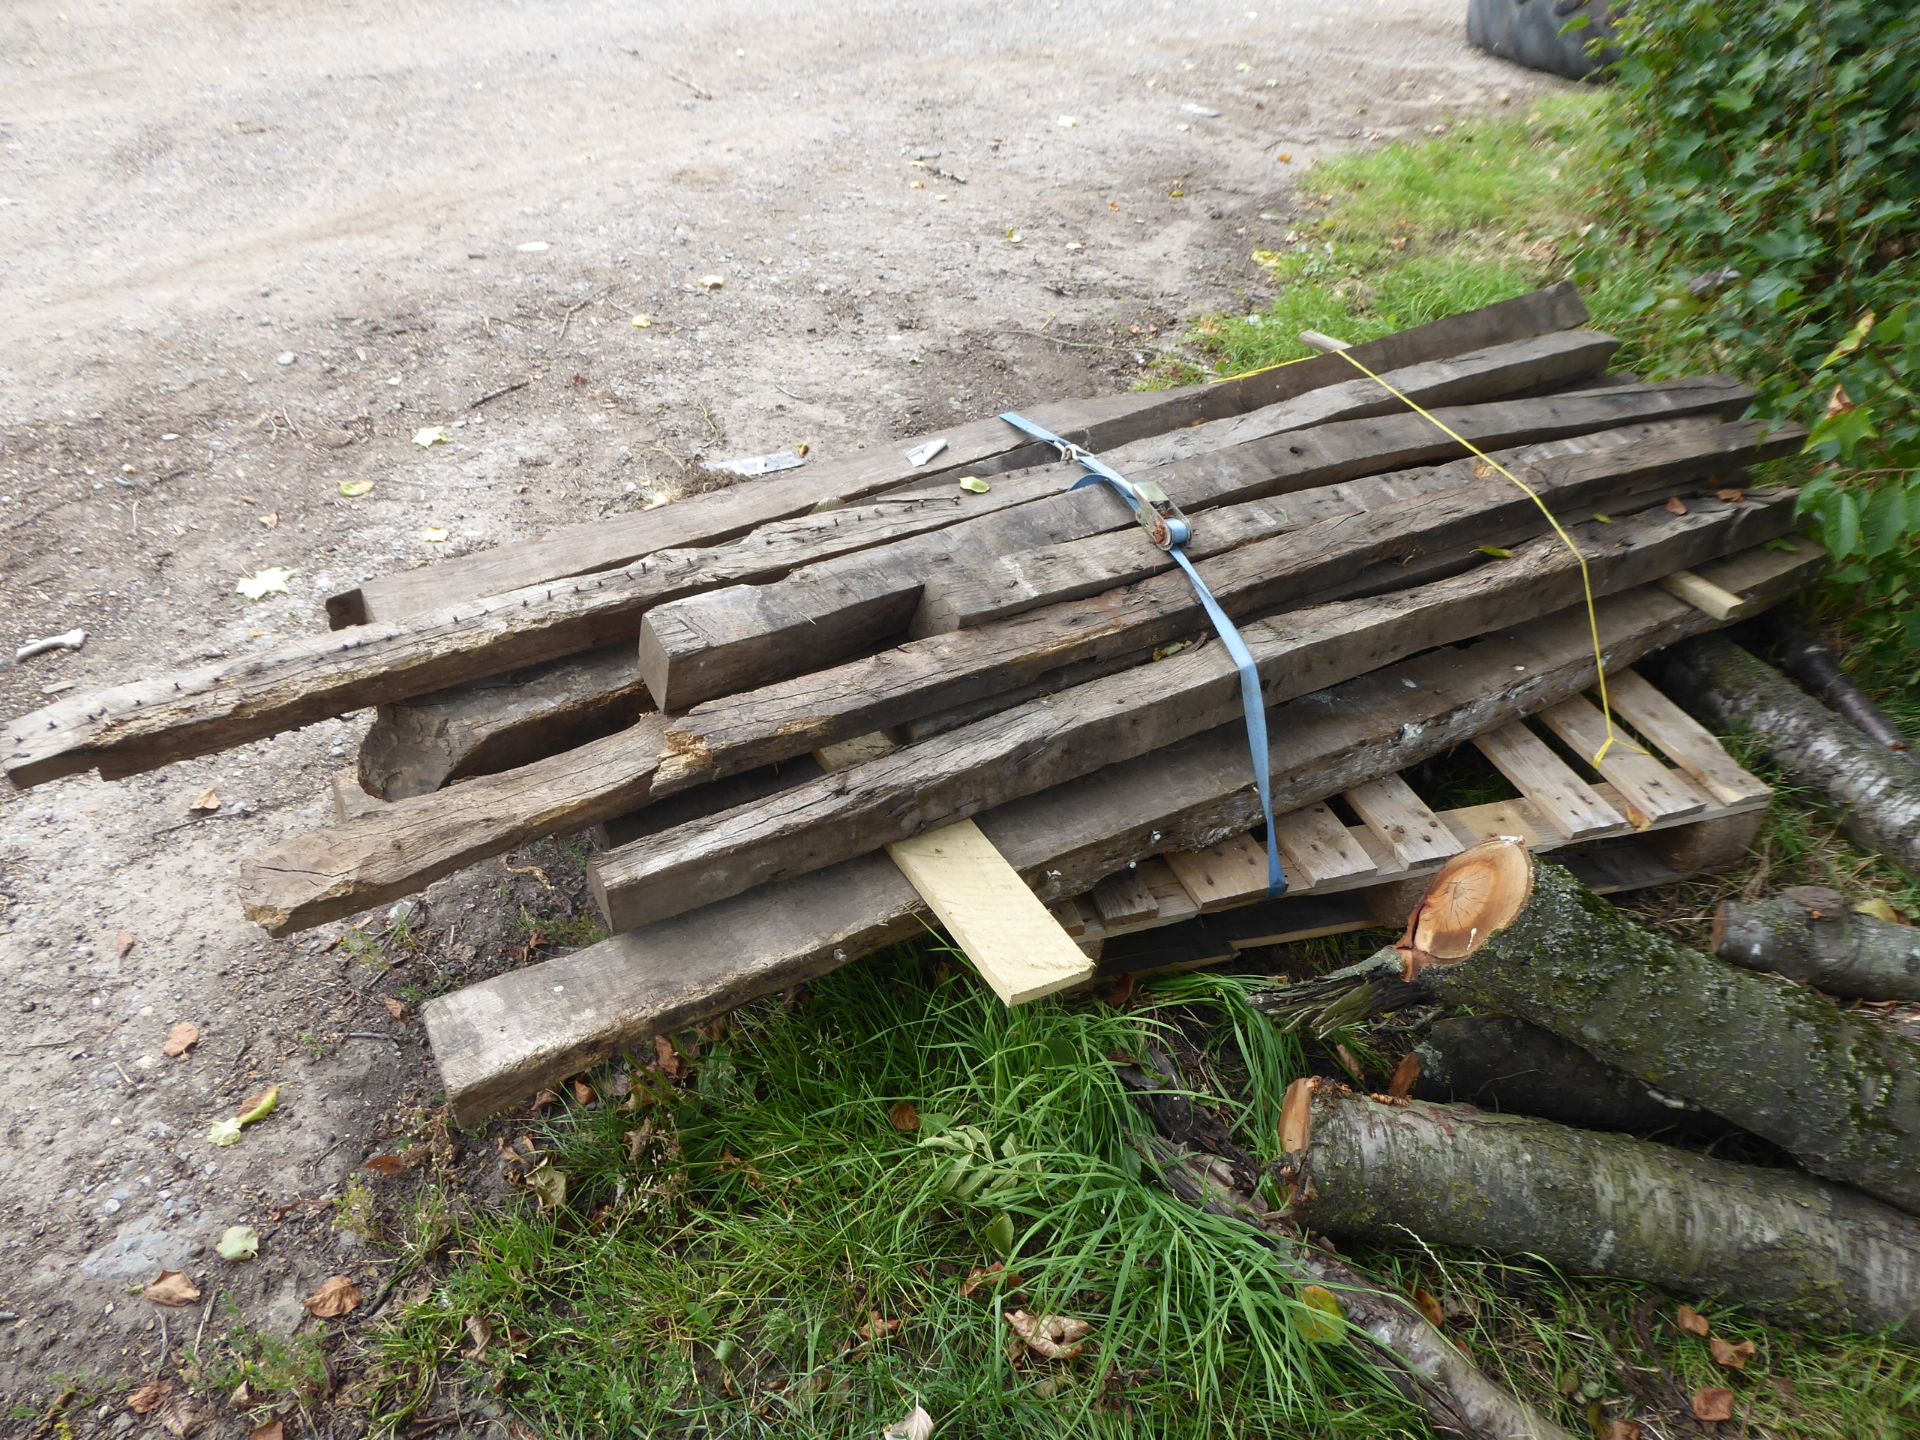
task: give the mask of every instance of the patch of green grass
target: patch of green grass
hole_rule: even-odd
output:
[[[423,1406],[442,1367],[499,1393],[553,1436],[617,1434],[868,1435],[921,1402],[946,1436],[1419,1435],[1423,1425],[1350,1347],[1308,1344],[1294,1326],[1302,1305],[1254,1232],[1185,1207],[1145,1176],[1136,1146],[1147,1122],[1117,1079],[1111,1057],[1137,1053],[1203,1001],[1228,1015],[1212,1064],[1247,1098],[1236,1117],[1249,1141],[1276,1134],[1278,1102],[1298,1052],[1244,1004],[1252,980],[1185,976],[1129,1014],[1091,1005],[1043,1004],[1009,1011],[968,976],[939,977],[931,957],[908,957],[896,976],[870,965],[829,976],[803,1008],[767,1003],[745,1011],[674,1098],[637,1108],[576,1111],[544,1128],[550,1159],[570,1180],[564,1209],[543,1213],[530,1204],[452,1224],[458,1263],[426,1302],[409,1308],[380,1338],[388,1425]],[[1017,1308],[1087,1319],[1094,1339],[1082,1361],[1057,1365],[1021,1351],[1002,1315]]]
[[[240,1321],[238,1307],[228,1301],[229,1328],[201,1352],[190,1356],[189,1367],[198,1372],[196,1384],[212,1391],[229,1393],[244,1384],[259,1403],[285,1397],[305,1403],[320,1396],[329,1385],[323,1338],[314,1332],[283,1337],[258,1331]]]

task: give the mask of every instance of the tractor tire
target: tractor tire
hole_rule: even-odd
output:
[[[1531,68],[1579,81],[1610,64],[1615,57],[1610,0],[1468,0],[1466,31],[1469,43],[1483,51]],[[1592,23],[1565,34],[1566,26],[1584,14]]]

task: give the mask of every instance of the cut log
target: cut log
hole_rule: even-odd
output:
[[[1527,1115],[1587,1129],[1626,1130],[1644,1134],[1696,1126],[1705,1113],[1688,1102],[1665,1095],[1633,1077],[1612,1068],[1553,1032],[1502,1015],[1445,1018],[1435,1023],[1411,1053],[1419,1067],[1414,1096],[1424,1099],[1467,1102],[1483,1109]]]
[[[1155,664],[1149,685],[1131,670],[1049,695],[760,803],[595,858],[592,879],[611,928],[624,930],[788,876],[813,870],[1161,747],[1225,722],[1240,712],[1240,679],[1223,646],[1201,646]],[[1295,611],[1241,629],[1270,704],[1334,684],[1423,649],[1473,638],[1529,605],[1550,611],[1581,600],[1582,566],[1557,537],[1547,536],[1465,575],[1384,597]],[[1570,531],[1585,552],[1588,583],[1602,594],[1649,582],[1675,569],[1784,532],[1791,524],[1791,502],[1780,499],[1674,515],[1662,509]],[[1136,590],[1183,577],[1170,576],[1145,582]]]
[[[1052,457],[994,418],[936,434],[897,442],[798,472],[683,500],[672,505],[577,525],[531,540],[373,580],[328,599],[327,610],[334,627],[419,618],[490,596],[626,565],[656,552],[724,543],[766,523],[803,514],[823,504],[854,501],[897,487],[933,484],[950,490],[954,473],[997,473]],[[1155,394],[1134,393],[1038,406],[1029,412],[1035,420],[1070,440],[1096,450],[1117,446],[1140,437],[1274,404],[1321,387],[1350,382],[1355,371],[1346,361],[1322,359],[1220,383]],[[1396,369],[1586,324],[1589,314],[1572,284],[1564,284],[1384,338],[1354,351],[1374,370]],[[904,459],[922,441],[944,440],[947,447],[923,467]]]
[[[924,911],[908,881],[882,856],[867,856],[806,876],[431,999],[421,1009],[446,1092],[462,1123],[471,1123],[622,1050],[814,976],[922,929]],[[1275,805],[1295,808],[1415,764],[1484,730],[1583,691],[1594,683],[1594,665],[1585,613],[1561,613],[1467,648],[1425,655],[1272,712]],[[977,821],[988,837],[1046,900],[1083,893],[1104,876],[1162,850],[1201,849],[1257,824],[1260,808],[1244,781],[1245,730],[1237,723],[1146,759],[1108,767],[1080,782],[999,808]],[[1623,670],[1653,650],[1712,627],[1711,619],[1663,594],[1645,589],[1601,600],[1597,615],[1610,670]],[[1789,591],[1815,568],[1809,558],[1763,551],[1741,560],[1753,584]]]
[[[429,793],[457,780],[516,767],[624,729],[651,705],[630,642],[383,706],[362,743],[359,762],[360,785],[369,793],[390,800]]]
[[[1153,1146],[1159,1176],[1173,1194],[1207,1212],[1253,1228],[1275,1248],[1276,1262],[1302,1281],[1320,1285],[1337,1297],[1343,1317],[1376,1348],[1374,1358],[1390,1375],[1404,1375],[1404,1391],[1427,1411],[1437,1433],[1475,1440],[1573,1440],[1573,1434],[1491,1381],[1408,1300],[1323,1249],[1305,1243],[1289,1223],[1251,1188],[1242,1188],[1228,1162],[1161,1140]]]
[[[1877,744],[1890,751],[1912,754],[1911,742],[1899,726],[1852,681],[1842,667],[1836,654],[1789,611],[1777,611],[1768,617],[1765,628],[1777,650],[1781,668]]]
[[[958,554],[927,575],[910,631],[916,636],[963,628],[1049,604],[1093,594],[1172,568],[1172,559],[1128,528],[1021,553],[977,547]],[[1660,386],[1634,385],[1552,397],[1550,426],[1531,431],[1528,444],[1495,457],[1520,473],[1554,458],[1636,443],[1648,422],[1692,415],[1736,416],[1746,407],[1748,391],[1733,381],[1712,377]],[[1292,515],[1296,503],[1266,502],[1213,508],[1197,519],[1186,553],[1197,560],[1267,535],[1307,517]],[[1468,457],[1414,476],[1430,490],[1488,475],[1488,467],[1477,457]],[[1391,475],[1352,486],[1363,507],[1393,497]],[[1608,430],[1593,426],[1579,432],[1581,439],[1541,444],[1591,415],[1594,420],[1611,413]],[[1530,409],[1548,419],[1548,407],[1539,401],[1506,402],[1517,411]],[[1499,406],[1479,406],[1487,430]],[[1483,450],[1498,447],[1474,436]]]
[[[1441,1003],[1515,1016],[1567,1038],[1607,1063],[1778,1145],[1811,1170],[1912,1211],[1920,1211],[1920,1044],[1811,992],[1734,967],[1637,926],[1554,863],[1533,860],[1517,842],[1492,841],[1447,863],[1435,877],[1431,894],[1443,894],[1478,852],[1501,854],[1533,870],[1532,896],[1511,923],[1501,925],[1501,906],[1490,903],[1476,924],[1471,903],[1462,908],[1450,933],[1471,935],[1464,957],[1424,948],[1414,929],[1395,947],[1410,978]]]
[[[738,585],[701,602],[659,606],[642,629],[642,666],[657,704],[666,711],[843,659],[908,628],[928,577],[968,553],[1009,554],[1131,526],[1132,514],[1105,486],[1069,490],[1085,473],[1071,465],[1029,472],[978,497],[999,515],[873,554],[816,564],[775,583]],[[1465,454],[1465,449],[1425,418],[1402,411],[1382,415],[1378,387],[1366,381],[1308,396],[1254,416],[1142,440],[1103,457],[1134,479],[1157,482],[1189,512]],[[1535,388],[1543,359],[1561,368],[1604,364],[1605,336],[1548,336],[1431,366],[1411,367],[1388,378],[1417,398],[1441,389],[1459,400],[1491,401]],[[1593,395],[1536,398],[1523,406],[1453,405],[1439,412],[1451,428],[1487,448],[1595,428]],[[1554,425],[1561,413],[1583,418]]]
[[[878,654],[697,706],[674,726],[672,742],[679,753],[662,774],[663,788],[766,763],[849,734],[895,725],[1042,679],[1054,683],[1068,666],[1136,655],[1207,630],[1204,615],[1184,574],[1164,571],[1125,587],[977,627],[902,643]],[[1222,607],[1236,617],[1300,600],[1322,590],[1365,581],[1373,568],[1449,554],[1477,559],[1476,547],[1509,543],[1541,531],[1538,509],[1504,480],[1494,476],[1442,494],[1414,496],[1354,517],[1342,514],[1201,560],[1198,568]],[[1676,472],[1698,471],[1745,455],[1756,432],[1743,426],[1700,431],[1681,421],[1625,451],[1613,447],[1552,459],[1524,473],[1549,504],[1573,512],[1611,496],[1631,496],[1672,481]],[[1700,510],[1715,513],[1725,502],[1711,501]]]
[[[1812,887],[1796,887],[1769,899],[1723,901],[1715,913],[1712,944],[1720,959],[1753,970],[1779,974],[1841,998],[1920,1002],[1920,928],[1884,922],[1852,911],[1839,892]]]
[[[1318,1079],[1295,1082],[1310,1097],[1304,1129],[1285,1160],[1291,1220],[1334,1235],[1392,1243],[1412,1234],[1424,1242],[1539,1256],[1567,1273],[1610,1275],[1652,1283],[1689,1298],[1708,1296],[1734,1302],[1789,1323],[1840,1331],[1893,1332],[1910,1342],[1920,1339],[1920,1220],[1850,1190],[1789,1170],[1740,1165],[1620,1135],[1605,1135],[1535,1119],[1422,1102],[1382,1103]]]
[[[1715,727],[1748,735],[1784,775],[1830,800],[1843,830],[1859,844],[1920,877],[1920,767],[1874,743],[1743,649],[1723,639],[1678,648],[1656,668],[1666,690]]]

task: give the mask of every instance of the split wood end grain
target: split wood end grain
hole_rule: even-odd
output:
[[[1494,935],[1512,923],[1525,908],[1533,892],[1534,862],[1525,843],[1511,838],[1496,838],[1477,844],[1448,861],[1436,875],[1426,895],[1409,918],[1404,935],[1395,947],[1405,960],[1405,980],[1411,983],[1423,969],[1456,965],[1473,955]]]

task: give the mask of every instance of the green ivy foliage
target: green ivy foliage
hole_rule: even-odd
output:
[[[1810,430],[1801,510],[1838,562],[1835,574],[1868,646],[1883,663],[1920,645],[1920,197],[1920,5],[1884,0],[1648,0],[1626,7],[1617,75],[1623,102],[1616,111],[1617,198],[1635,247],[1655,260],[1658,282],[1638,303],[1651,322],[1739,373],[1759,390],[1759,413],[1798,421]]]

